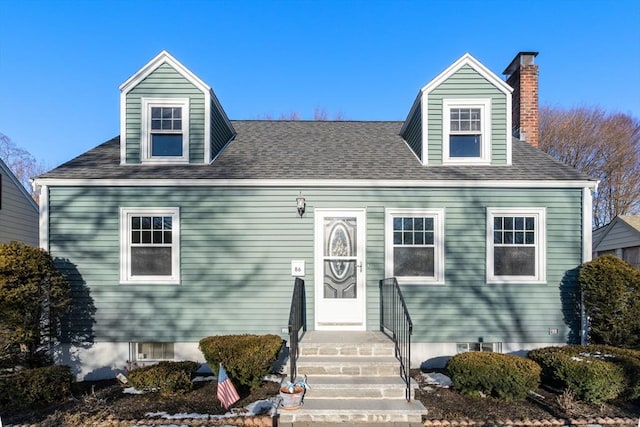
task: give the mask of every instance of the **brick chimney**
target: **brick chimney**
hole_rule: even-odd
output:
[[[512,95],[512,125],[513,135],[519,139],[527,141],[533,146],[537,148],[539,141],[539,117],[538,94],[538,66],[534,63],[534,59],[538,54],[538,52],[519,52],[503,73],[506,77],[506,82],[514,89]]]

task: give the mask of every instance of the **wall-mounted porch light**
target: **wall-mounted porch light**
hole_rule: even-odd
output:
[[[297,211],[301,218],[302,217],[305,211],[306,205],[305,197],[303,196],[301,192],[300,192],[298,197],[296,199]]]

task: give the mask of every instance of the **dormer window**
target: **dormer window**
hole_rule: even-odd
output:
[[[450,113],[449,157],[480,157],[480,152],[482,135],[481,126],[481,112],[480,108],[451,108]]]
[[[443,163],[489,163],[491,159],[490,111],[491,103],[490,99],[443,99]]]
[[[185,163],[189,161],[189,99],[165,98],[167,99],[142,98],[142,158],[143,162],[174,163]]]
[[[151,107],[151,153],[153,157],[166,156],[173,156],[180,157],[183,155],[182,114],[182,107]]]

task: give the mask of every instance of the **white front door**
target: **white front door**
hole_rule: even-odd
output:
[[[315,209],[315,329],[320,330],[366,330],[365,315],[365,211],[361,209]]]

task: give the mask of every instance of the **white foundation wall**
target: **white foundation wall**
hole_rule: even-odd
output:
[[[56,364],[66,365],[71,367],[73,373],[78,381],[89,381],[115,378],[116,374],[125,372],[130,360],[130,343],[103,342],[101,343],[91,343],[79,346],[67,344],[58,345],[54,351]],[[190,342],[188,343],[174,343],[174,361],[187,360],[205,364],[201,369],[202,372],[210,372],[203,355],[198,348],[198,343]],[[152,363],[154,362],[136,361],[138,366]]]
[[[457,353],[457,343],[412,343],[411,348],[411,368],[420,368],[424,369],[433,368],[444,368],[448,360]],[[537,348],[553,346],[560,344],[540,343],[502,343],[502,353],[515,355],[525,357],[529,351]]]

